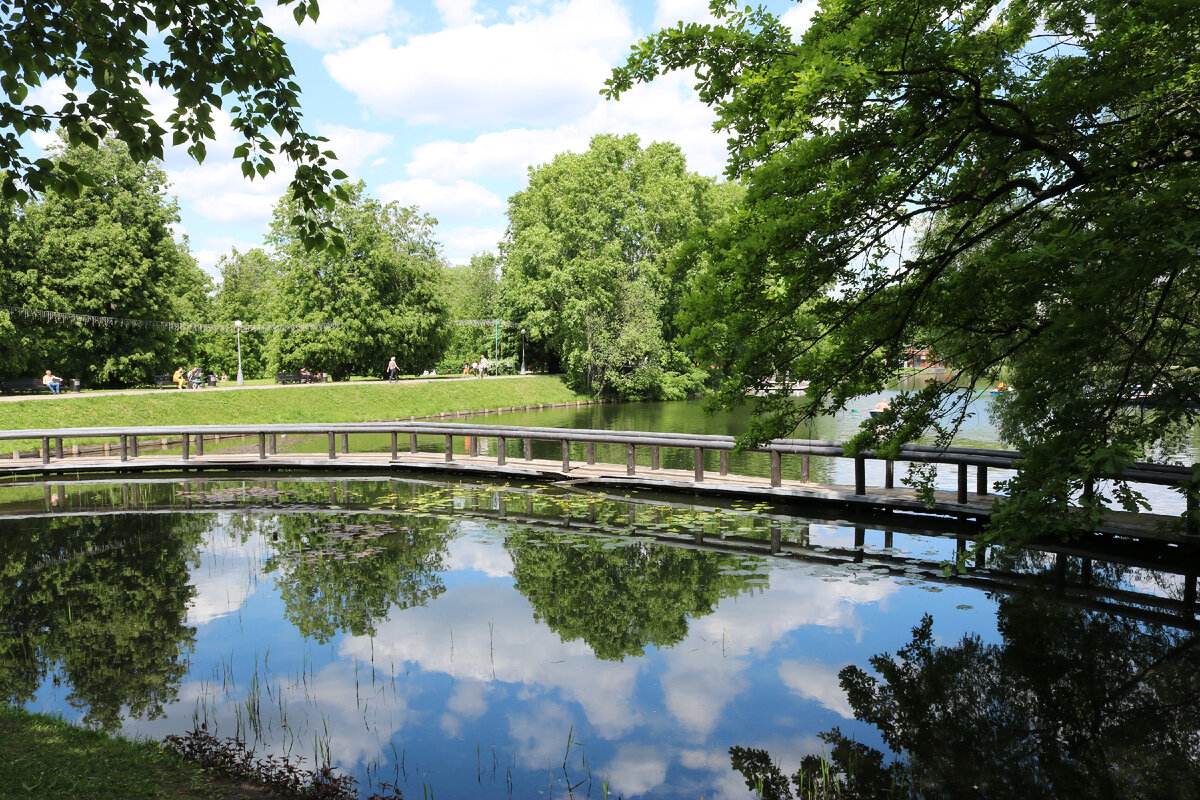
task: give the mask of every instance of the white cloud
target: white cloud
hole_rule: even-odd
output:
[[[674,27],[679,21],[687,22],[714,23],[715,19],[709,11],[709,0],[659,0],[654,19],[653,28],[660,29],[666,27]]]
[[[417,205],[423,211],[437,217],[439,221],[471,219],[502,209],[505,203],[497,196],[478,184],[465,180],[458,180],[451,184],[442,184],[426,178],[391,183],[378,187],[379,196],[386,202],[397,202],[403,205]]]
[[[525,19],[486,26],[476,23],[412,37],[397,47],[388,35],[373,36],[354,47],[325,57],[325,66],[334,79],[377,115],[403,117],[408,123],[495,127],[506,124],[557,124],[590,109],[611,68],[611,64],[635,38],[626,10],[613,0],[571,0]]]
[[[779,668],[780,679],[788,689],[799,696],[815,700],[824,707],[846,719],[854,719],[855,716],[841,687],[837,669],[818,662],[784,661]]]
[[[592,109],[576,121],[553,128],[541,129],[518,128],[485,133],[468,142],[441,140],[422,145],[415,149],[406,169],[410,175],[441,181],[461,180],[473,177],[525,177],[529,168],[547,163],[560,153],[585,151],[592,137],[599,133],[638,134],[644,146],[656,141],[672,142],[681,148],[691,170],[713,176],[722,174],[726,160],[725,137],[712,131],[715,114],[697,99],[687,75],[673,74],[658,79],[653,84],[637,86],[616,103],[597,97]]]
[[[475,0],[435,0],[434,4],[447,27],[459,27],[476,23],[480,17],[475,8]]]
[[[467,263],[471,255],[482,252],[495,252],[506,231],[502,228],[460,226],[439,231],[439,237],[443,244],[446,258],[456,264]]]
[[[670,758],[660,748],[653,745],[629,743],[621,745],[603,774],[607,775],[610,784],[616,796],[640,796],[653,791],[665,781]]]
[[[384,30],[405,25],[409,20],[407,13],[396,8],[393,0],[321,0],[319,18],[315,23],[309,18],[298,26],[293,16],[294,5],[280,6],[273,3],[262,4],[265,22],[286,42],[302,42],[320,50],[328,50],[347,45]]]
[[[800,4],[793,7],[784,12],[780,17],[781,22],[790,28],[794,39],[798,41],[810,25],[819,5],[819,0],[804,0]]]
[[[377,159],[376,155],[392,147],[395,137],[391,134],[351,128],[346,126],[334,124],[323,124],[316,127],[317,133],[329,139],[328,148],[334,151],[338,157],[337,166],[347,171],[356,170],[369,161],[374,167],[384,162],[387,158]]]
[[[244,253],[252,249],[262,247],[262,242],[250,242],[230,237],[209,237],[204,240],[202,249],[196,250],[192,254],[201,268],[207,272],[215,279],[220,280],[220,272],[217,266],[222,257],[229,254],[235,247],[239,252]]]

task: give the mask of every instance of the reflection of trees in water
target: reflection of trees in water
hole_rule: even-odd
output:
[[[721,599],[750,589],[753,572],[742,568],[742,559],[726,554],[680,550],[642,541],[605,541],[529,531],[514,531],[505,541],[512,560],[515,587],[530,599],[537,619],[542,620],[565,641],[583,639],[599,658],[612,660],[641,655],[647,645],[662,647],[679,643],[687,634],[689,617],[709,615]]]
[[[285,606],[285,614],[303,635],[324,644],[342,630],[355,635],[375,635],[377,623],[388,616],[393,606],[402,609],[427,603],[445,590],[439,574],[445,567],[448,520],[402,516],[297,514],[278,517],[276,554],[265,560],[264,572],[278,572],[276,583]]]
[[[70,690],[67,699],[71,706],[84,711],[84,722],[111,730],[120,727],[123,706],[128,716],[155,718],[174,700],[194,642],[194,629],[184,626],[192,588],[188,580],[195,550],[212,521],[211,515],[159,516],[136,515],[10,521],[0,542],[0,617],[5,623],[0,635],[0,691],[8,702],[23,703],[32,699],[48,672],[57,669]]]
[[[950,645],[936,645],[931,616],[914,629],[912,641],[894,655],[880,654],[870,660],[875,676],[854,665],[843,668],[839,678],[857,718],[875,726],[903,763],[885,769],[881,753],[850,742],[838,729],[822,735],[849,776],[823,778],[819,760],[809,756],[791,783],[805,796],[958,798],[963,797],[1030,798],[1192,798],[1200,796],[1200,651],[1195,634],[1109,615],[1056,606],[1049,598],[1028,595],[1002,600],[999,612],[1000,644],[986,644],[973,635]],[[764,751],[733,748],[733,764],[750,785],[774,786],[775,797],[791,797],[786,779]]]

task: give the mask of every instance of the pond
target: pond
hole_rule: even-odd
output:
[[[0,485],[0,605],[0,684],[8,701],[110,730],[158,738],[198,727],[312,765],[333,764],[366,787],[397,785],[406,797],[747,798],[814,764],[810,756],[855,757],[863,780],[918,785],[929,797],[1187,797],[1200,795],[1200,662],[1194,606],[1180,606],[1197,559],[1170,552],[1071,558],[1040,552],[997,554],[960,576],[943,570],[961,543],[954,537],[905,527],[903,518],[821,519],[759,504],[584,494],[563,486],[448,481],[416,475],[338,479],[299,475],[207,479],[189,475],[130,482],[88,480]]]

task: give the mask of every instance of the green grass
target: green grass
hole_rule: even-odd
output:
[[[453,381],[302,385],[268,389],[244,388],[236,391],[168,390],[111,395],[80,395],[0,403],[0,430],[110,426],[346,422],[402,419],[439,413],[578,401],[586,398],[568,389],[560,378],[549,376],[525,376]]]
[[[214,781],[197,766],[153,742],[136,742],[77,727],[54,717],[0,707],[0,800],[88,798],[94,800],[196,800],[263,796],[250,790],[243,792]]]

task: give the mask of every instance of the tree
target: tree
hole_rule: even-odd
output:
[[[333,200],[332,182],[345,176],[326,168],[334,153],[320,148],[324,138],[310,135],[302,127],[294,71],[280,39],[262,21],[262,9],[249,0],[217,0],[201,4],[145,0],[124,4],[57,3],[41,0],[5,1],[0,18],[0,89],[5,94],[0,104],[0,190],[5,198],[21,198],[49,190],[71,197],[97,180],[86,162],[61,165],[48,158],[31,159],[24,151],[23,135],[61,128],[70,144],[97,147],[103,139],[124,142],[133,160],[143,163],[162,158],[168,132],[173,145],[188,144],[188,152],[198,163],[205,159],[207,142],[215,139],[214,109],[223,109],[226,97],[236,102],[228,108],[232,126],[243,140],[234,150],[246,177],[264,176],[275,169],[273,155],[281,154],[297,166],[290,191],[297,200],[297,235],[310,246],[330,242],[320,210],[329,208]],[[68,89],[58,110],[29,102],[29,89],[57,79]],[[153,117],[145,89],[158,85],[174,97],[176,104],[164,127]],[[318,18],[317,0],[278,0],[278,5],[293,5],[296,22]]]
[[[194,335],[162,323],[199,322],[207,317],[210,281],[183,246],[174,240],[172,226],[178,222],[177,203],[167,196],[167,175],[157,166],[134,161],[121,143],[108,143],[97,149],[70,146],[55,154],[53,162],[67,172],[85,171],[95,179],[73,196],[50,192],[10,219],[0,253],[0,305],[139,321],[120,325],[38,320],[10,315],[11,335],[0,340],[0,365],[11,374],[39,375],[48,367],[67,378],[79,378],[94,386],[124,386],[148,383],[152,375],[170,372],[173,362],[190,360],[196,351]]]
[[[533,531],[516,531],[507,538],[505,545],[513,560],[513,577],[516,588],[530,599],[536,618],[543,621],[565,641],[583,639],[600,659],[621,661],[628,656],[642,656],[647,646],[665,648],[684,640],[690,620],[711,614],[722,599],[751,589],[747,576],[724,574],[734,558],[724,554],[687,551],[640,541],[616,547],[591,539],[581,542]]]
[[[707,223],[715,195],[711,181],[688,171],[677,146],[658,142],[642,148],[636,136],[599,135],[592,139],[588,152],[559,154],[552,162],[530,171],[528,188],[509,199],[509,226],[502,246],[504,302],[513,323],[524,329],[535,353],[543,350],[562,366],[572,387],[599,395],[638,399],[680,398],[700,387],[702,375],[673,343],[676,331],[673,321],[681,280],[666,273],[666,263],[693,227]]]
[[[233,375],[237,368],[237,334],[231,330],[236,320],[249,325],[271,323],[275,305],[274,300],[279,270],[278,264],[261,248],[253,248],[242,254],[235,247],[230,253],[222,256],[218,263],[221,280],[213,299],[213,322],[227,324],[231,328],[210,333],[206,338],[209,368]],[[243,374],[263,378],[268,372],[266,361],[267,331],[243,327],[240,334],[242,352]]]
[[[442,372],[456,372],[464,362],[470,363],[486,353],[492,361],[500,356],[494,352],[495,328],[493,324],[466,324],[498,319],[500,312],[500,274],[498,257],[490,252],[472,255],[469,264],[462,266],[448,266],[444,268],[444,281],[451,315],[455,323],[452,342],[448,346],[438,367]]]
[[[1200,17],[1194,4],[1093,2],[1078,0],[986,0],[970,4],[826,0],[799,44],[774,15],[719,0],[712,4],[721,24],[680,26],[645,39],[607,85],[613,97],[665,70],[696,69],[701,98],[717,110],[719,128],[731,135],[728,173],[748,184],[741,210],[702,239],[711,254],[704,285],[716,290],[687,299],[687,319],[698,347],[729,356],[722,398],[733,405],[773,367],[810,379],[810,405],[776,408],[756,426],[754,439],[785,434],[802,419],[846,407],[851,398],[883,388],[893,377],[906,344],[931,346],[965,378],[905,396],[853,443],[886,451],[938,424],[946,440],[978,381],[1006,377],[1018,390],[999,410],[1002,431],[1025,457],[991,533],[1013,538],[1074,528],[1064,500],[1096,477],[1120,471],[1177,424],[1194,422],[1200,398],[1200,276],[1199,107],[1193,103],[1200,77]],[[1132,412],[1126,400],[1154,386],[1155,414]],[[1100,493],[1081,502],[1088,514],[1104,500]]]
[[[382,375],[389,356],[395,356],[402,372],[417,372],[436,364],[450,336],[450,320],[441,284],[441,261],[433,231],[436,220],[415,208],[383,203],[367,196],[363,182],[346,185],[345,199],[339,199],[326,221],[343,231],[345,251],[310,251],[291,223],[298,209],[295,198],[284,198],[277,206],[268,240],[280,260],[275,309],[276,319],[281,323],[337,324],[329,329],[280,329],[270,344],[272,362],[279,368],[297,370],[302,366],[339,375]]]

